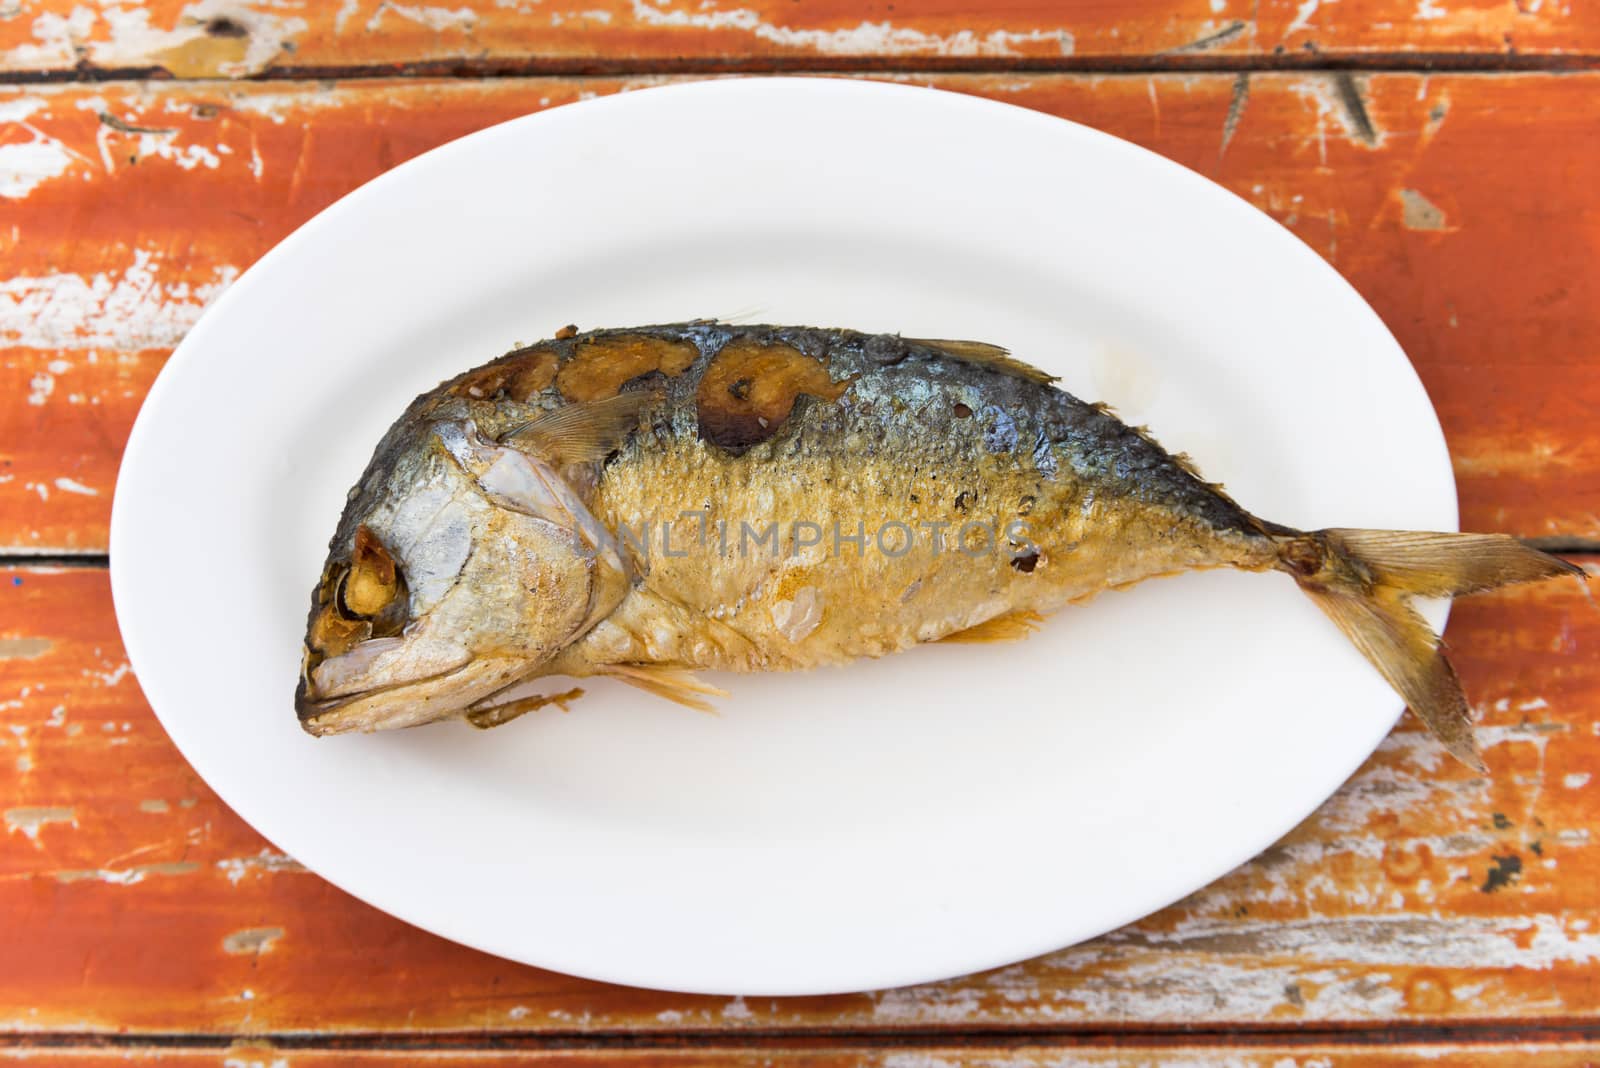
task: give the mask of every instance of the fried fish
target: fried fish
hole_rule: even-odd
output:
[[[608,676],[696,708],[720,693],[693,673],[792,670],[839,664],[937,642],[1023,638],[1054,610],[1148,578],[1214,567],[1286,572],[1317,603],[1455,756],[1479,769],[1468,706],[1438,638],[1408,602],[1412,596],[1451,596],[1582,570],[1503,535],[1336,529],[1300,531],[1255,517],[1146,433],[1054,386],[1052,378],[990,344],[821,329],[700,322],[557,335],[458,376],[415,400],[385,436],[347,504],[313,595],[295,704],[304,729],[316,735],[411,726],[451,717],[488,727],[582,692],[536,693],[551,678]]]

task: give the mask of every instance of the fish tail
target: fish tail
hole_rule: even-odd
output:
[[[1412,596],[1454,596],[1567,574],[1587,578],[1582,568],[1528,546],[1508,535],[1345,529],[1278,533],[1280,570],[1288,571],[1454,756],[1479,772],[1486,770],[1474,742],[1471,712],[1440,638],[1410,603]]]

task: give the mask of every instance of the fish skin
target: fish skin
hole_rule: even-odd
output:
[[[527,595],[503,577],[462,597],[462,568],[481,539],[497,545],[536,530],[553,545],[561,532],[531,517],[496,508],[467,475],[449,443],[469,436],[486,443],[567,403],[560,379],[590,345],[662,346],[674,367],[691,344],[693,361],[676,375],[652,371],[621,386],[659,395],[644,425],[603,464],[563,473],[604,529],[639,532],[672,521],[675,538],[724,521],[731,532],[806,519],[823,528],[823,542],[790,559],[763,553],[756,539],[671,557],[654,536],[643,560],[631,559],[626,590],[577,633],[576,610],[541,594],[540,613],[562,621],[532,642],[503,636],[474,646],[513,661],[460,690],[476,699],[510,672],[587,676],[619,663],[746,671],[816,667],[908,648],[1012,612],[1041,612],[1155,575],[1223,565],[1264,568],[1276,561],[1277,545],[1263,525],[1150,439],[1100,407],[1080,401],[992,347],[928,342],[842,330],[699,322],[587,333],[543,342],[461,375],[417,399],[384,436],[339,521],[310,620],[329,611],[328,577],[347,565],[359,526],[367,525],[394,552],[410,586],[411,631],[423,636],[473,630],[472,616],[510,616],[505,604]],[[702,385],[718,354],[742,347],[815,363],[800,375],[837,399],[800,393],[762,441],[706,439]],[[951,540],[973,518],[988,521],[999,535],[1020,520],[1038,554],[1022,570],[1013,545],[973,555],[952,551]],[[831,544],[834,521],[844,535],[903,522],[914,537],[904,555]],[[309,730],[339,729],[309,685],[319,656],[309,645],[297,703]],[[423,722],[462,711],[431,691],[425,712],[355,722],[359,729]],[[934,524],[947,524],[944,553],[933,552]],[[452,650],[437,646],[427,664],[443,665]],[[544,575],[544,591],[561,587],[554,572]],[[541,387],[516,397],[520,381]],[[572,391],[593,394],[593,381]]]
[[[460,375],[416,399],[385,435],[346,505],[313,596],[295,705],[303,727],[315,735],[408,726],[454,717],[493,726],[542,703],[528,685],[547,676],[611,676],[697,709],[719,693],[691,672],[793,670],[833,665],[940,640],[993,641],[1023,637],[1050,611],[1153,577],[1218,566],[1289,573],[1459,760],[1481,772],[1469,707],[1438,637],[1409,604],[1413,596],[1451,596],[1583,571],[1505,535],[1331,529],[1302,532],[1255,517],[1144,432],[1052,385],[1049,377],[992,345],[803,327],[731,325],[708,321],[578,333],[573,328]],[[799,545],[795,522],[814,524],[815,541]],[[971,522],[990,525],[975,543]]]

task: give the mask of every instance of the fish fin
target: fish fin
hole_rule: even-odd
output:
[[[463,717],[467,723],[476,728],[486,730],[505,724],[523,715],[549,705],[555,705],[564,712],[569,712],[568,703],[584,695],[585,691],[579,687],[555,694],[531,696],[469,711]]]
[[[1028,638],[1043,621],[1043,616],[1031,610],[1020,610],[994,617],[975,625],[949,634],[937,640],[942,642],[959,643],[984,643],[1014,641]]]
[[[1583,568],[1527,545],[1510,535],[1341,529],[1323,532],[1365,565],[1377,582],[1420,596],[1454,596],[1567,574],[1586,579]]]
[[[601,673],[660,697],[699,711],[713,712],[714,708],[704,697],[727,697],[728,692],[699,680],[689,669],[657,664],[608,664],[601,669]]]
[[[1280,569],[1288,571],[1451,753],[1475,771],[1487,770],[1474,742],[1471,712],[1440,638],[1408,602],[1412,596],[1451,596],[1567,574],[1584,575],[1582,569],[1502,535],[1332,529],[1300,534],[1279,534]]]
[[[637,429],[641,413],[660,396],[649,390],[637,390],[594,401],[569,403],[517,426],[500,437],[501,443],[532,453],[556,466],[599,461],[621,446],[631,432]]]
[[[1000,346],[982,342],[963,340],[906,338],[907,343],[933,349],[960,361],[983,366],[1042,385],[1048,385],[1058,380],[1058,376],[1052,375],[1012,356],[1008,350]]]

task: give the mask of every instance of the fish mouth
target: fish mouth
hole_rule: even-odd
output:
[[[400,638],[370,639],[335,657],[320,658],[307,645],[295,695],[295,707],[301,727],[315,736],[413,726],[443,718],[455,711],[447,701],[438,700],[439,691],[452,689],[455,679],[471,668],[474,662],[467,650],[458,646],[437,651],[426,669],[392,674],[385,671],[382,662],[385,655],[405,655],[406,643]]]
[[[524,658],[507,657],[476,658],[458,646],[458,656],[446,663],[434,662],[434,670],[359,686],[335,673],[336,685],[319,687],[315,671],[303,671],[296,688],[295,705],[301,728],[313,736],[370,732],[418,726],[463,715],[473,703],[526,675],[534,665]]]
[[[421,684],[444,682],[465,670],[465,666],[427,678],[398,682],[391,685],[341,696],[319,699],[312,697],[307,679],[302,675],[296,687],[295,708],[302,729],[315,736],[362,732],[422,725],[450,714],[442,709],[423,714],[410,710],[407,702],[389,700],[404,690],[411,689]],[[388,710],[378,715],[360,715],[356,712],[379,712],[378,705],[391,705]]]

